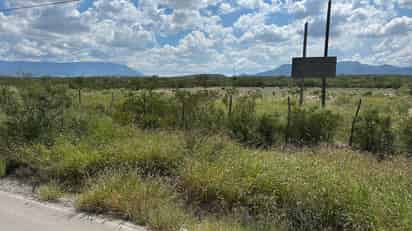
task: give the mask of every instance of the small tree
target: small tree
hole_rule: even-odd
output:
[[[124,123],[132,122],[138,126],[147,129],[153,129],[170,126],[176,124],[176,109],[175,104],[170,97],[168,97],[160,93],[155,92],[151,90],[145,90],[140,93],[136,94],[130,94],[115,114],[115,118],[120,121]]]
[[[38,142],[46,144],[51,144],[56,136],[64,129],[64,117],[65,111],[71,104],[71,99],[67,92],[67,87],[60,85],[51,86],[49,83],[44,86],[35,86],[25,89],[21,89],[10,97],[8,99],[8,103],[5,109],[7,119],[2,128],[1,134],[5,140],[10,143],[25,143]]]

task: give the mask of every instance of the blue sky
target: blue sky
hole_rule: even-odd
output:
[[[233,74],[234,68],[239,73],[253,73],[268,70],[285,63],[290,63],[291,57],[301,55],[303,24],[309,22],[309,43],[308,56],[320,56],[323,52],[323,38],[327,0],[81,0],[80,2],[62,6],[20,11],[5,14],[0,12],[0,60],[53,61],[57,62],[84,61],[107,61],[124,64],[148,74],[173,75],[199,73],[214,73]],[[333,0],[332,32],[330,54],[338,56],[339,60],[351,60],[371,64],[389,64],[401,66],[412,66],[412,0]],[[49,2],[54,0],[0,0],[0,8],[14,7]]]

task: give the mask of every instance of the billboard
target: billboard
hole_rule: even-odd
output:
[[[306,57],[304,58],[293,58],[292,63],[292,78],[325,78],[336,77],[337,57]]]

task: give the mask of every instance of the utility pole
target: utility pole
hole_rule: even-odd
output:
[[[328,5],[327,19],[326,26],[325,44],[324,57],[328,57],[329,38],[330,32],[330,24],[331,12],[332,0],[329,0]],[[327,77],[323,77],[322,80],[322,107],[325,107],[326,105],[326,93],[327,81]]]
[[[305,58],[306,58],[307,50],[307,45],[308,27],[308,22],[305,23],[304,31],[304,35],[303,52],[302,57]],[[302,76],[301,81],[300,92],[300,96],[299,103],[302,107],[303,104],[304,98],[304,86],[305,88],[304,76]]]

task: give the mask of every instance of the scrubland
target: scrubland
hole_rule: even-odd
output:
[[[411,89],[407,86],[396,89],[330,89],[327,108],[319,108],[319,89],[307,88],[304,106],[297,105],[297,88],[255,88],[161,89],[129,90],[123,89],[101,90],[83,89],[79,91],[60,84],[45,83],[28,87],[2,86],[0,101],[0,177],[11,174],[32,182],[37,188],[40,199],[53,201],[67,193],[76,194],[76,209],[86,212],[113,215],[160,231],[187,230],[375,230],[410,230],[412,226],[412,175],[409,156],[412,152],[412,98]],[[352,146],[347,145],[352,123],[359,98],[363,101],[359,116],[355,121]]]

